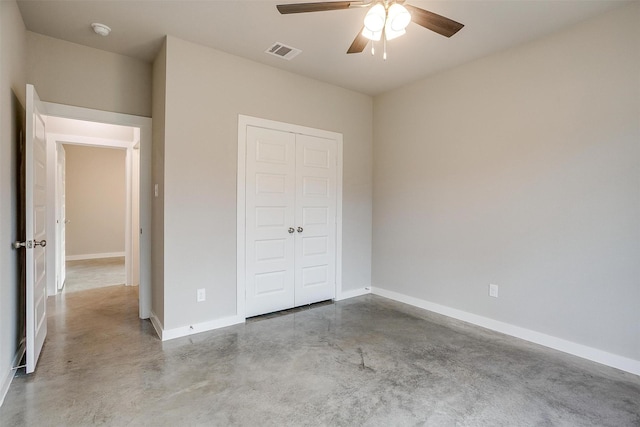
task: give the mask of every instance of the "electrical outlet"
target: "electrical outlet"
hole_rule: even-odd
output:
[[[498,293],[499,289],[498,285],[494,284],[490,284],[489,287],[489,296],[491,297],[498,298]]]
[[[204,288],[199,288],[201,289],[197,289],[197,302],[202,302],[206,300],[206,292]]]

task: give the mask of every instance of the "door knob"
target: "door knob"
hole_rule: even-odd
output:
[[[297,227],[297,229],[298,233],[299,233],[303,232],[303,228],[301,227]]]
[[[295,229],[294,231],[294,228],[290,227],[289,226],[288,231],[290,234],[294,233]]]
[[[45,247],[47,244],[46,240],[36,241],[38,240],[28,240],[24,242],[17,241],[12,244],[13,248],[18,249],[23,247],[29,249],[33,248],[37,246]]]

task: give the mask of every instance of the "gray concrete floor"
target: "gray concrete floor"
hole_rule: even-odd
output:
[[[108,286],[119,285],[124,284],[126,280],[125,261],[125,257],[108,258],[68,261],[66,263],[66,275],[64,291],[68,293]]]
[[[366,296],[261,320],[161,343],[148,321],[137,320],[137,288],[115,286],[51,297],[49,307],[49,334],[35,374],[16,376],[0,411],[1,426],[83,426],[88,425],[147,426],[282,426],[286,425],[387,426],[423,425],[440,426],[640,426],[640,377],[374,296]]]

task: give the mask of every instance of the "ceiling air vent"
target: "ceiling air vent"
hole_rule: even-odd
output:
[[[296,56],[301,53],[301,50],[283,44],[276,41],[270,48],[268,48],[265,52],[271,55],[288,60],[292,59]]]

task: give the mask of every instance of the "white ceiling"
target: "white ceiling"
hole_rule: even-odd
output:
[[[466,24],[459,33],[449,39],[411,23],[405,36],[389,42],[387,62],[379,54],[372,57],[368,48],[361,54],[349,55],[345,53],[361,27],[366,9],[355,9],[287,15],[280,15],[274,5],[281,3],[303,3],[307,1],[293,0],[272,1],[268,0],[86,0],[80,1],[58,0],[17,0],[27,29],[34,32],[96,48],[150,61],[154,58],[166,34],[214,48],[282,69],[371,95],[378,94],[448,68],[541,37],[626,3],[620,0],[410,0],[406,2]],[[263,53],[276,41],[301,49],[302,53],[289,62]],[[94,34],[89,25],[93,22],[104,23],[112,28],[111,36],[105,38]]]

